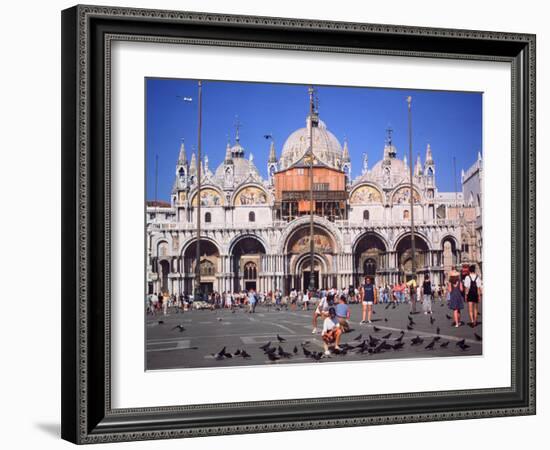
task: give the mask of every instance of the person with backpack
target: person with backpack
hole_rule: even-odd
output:
[[[476,269],[475,265],[470,265],[469,269],[469,273],[464,279],[464,284],[468,306],[470,321],[470,325],[473,329],[477,325],[479,311],[478,307],[482,297],[482,285],[480,277],[475,273]]]

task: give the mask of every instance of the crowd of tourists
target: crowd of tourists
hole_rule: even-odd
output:
[[[458,327],[462,325],[461,312],[467,302],[470,326],[475,327],[478,323],[479,307],[482,297],[482,283],[474,265],[462,267],[460,271],[453,269],[448,273],[447,282],[443,285],[434,284],[427,273],[418,280],[414,279],[393,284],[384,284],[376,285],[372,277],[367,276],[360,285],[341,288],[333,287],[329,289],[308,290],[304,291],[293,289],[286,296],[279,290],[264,292],[257,292],[253,289],[239,292],[212,292],[199,299],[195,299],[192,295],[182,294],[178,296],[171,294],[166,290],[148,295],[146,305],[147,313],[153,315],[161,314],[166,315],[169,311],[184,312],[192,308],[199,309],[232,309],[241,308],[253,315],[258,305],[294,311],[299,309],[306,311],[313,309],[312,334],[318,333],[318,320],[324,320],[321,333],[325,347],[325,352],[329,352],[329,345],[338,351],[341,334],[349,330],[350,304],[362,304],[360,325],[372,324],[373,305],[378,303],[387,305],[392,302],[395,308],[398,304],[408,304],[411,313],[417,313],[418,303],[426,316],[432,314],[432,306],[434,302],[446,303],[453,313],[453,326]]]

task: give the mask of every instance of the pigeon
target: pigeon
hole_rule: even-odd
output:
[[[436,335],[437,333],[439,336],[440,332],[440,327],[437,327],[436,331]]]
[[[298,349],[296,345],[293,350],[293,353],[296,354],[298,353]]]
[[[264,354],[270,354],[268,353],[274,354],[277,349],[274,347],[270,347],[264,350]]]
[[[391,305],[389,302],[385,308],[385,310],[389,309],[389,308]]]
[[[407,325],[407,330],[413,330],[413,327],[409,325]]]
[[[354,338],[353,341],[360,341],[362,338],[362,334],[360,334]]]
[[[441,338],[441,336],[436,336],[435,338],[434,336],[434,341],[436,341],[436,342],[440,340]]]
[[[273,362],[278,360],[281,358],[277,356],[272,353],[267,353],[268,359]]]
[[[369,335],[369,345],[372,346],[376,346],[380,341],[380,340]]]
[[[240,355],[244,358],[249,358],[252,356],[245,351],[246,350],[242,350]]]
[[[388,319],[386,318],[383,319],[385,320],[383,321],[388,322]]]
[[[436,343],[435,339],[431,341],[431,342],[424,348],[428,350],[432,350],[434,349],[435,341]]]
[[[313,352],[311,355],[314,360],[319,361],[323,356],[323,352]]]
[[[418,336],[417,336],[411,340],[411,345],[418,345],[422,343],[423,341],[423,339]]]
[[[461,343],[459,344],[457,343],[458,346],[464,351],[468,349],[469,347],[470,349],[470,345],[469,345],[465,343]]]
[[[234,352],[234,356],[239,356],[241,354],[241,350],[239,349],[238,349]]]
[[[271,346],[271,341],[268,342],[262,346],[260,347],[259,348],[265,351],[266,350]]]
[[[373,327],[374,332],[379,332],[380,330],[378,327],[374,326]]]
[[[376,311],[373,310],[372,313],[374,316],[376,313]]]
[[[374,348],[373,353],[380,353],[382,349],[383,350],[385,345],[385,341],[382,341],[379,345]]]
[[[482,341],[482,337],[476,333],[474,333],[474,335],[477,341]]]
[[[435,318],[434,319],[431,315],[430,317],[430,323],[432,326],[435,321],[436,321]]]
[[[401,336],[397,338],[396,337],[395,342],[401,342],[404,336],[403,334],[401,335],[399,335]]]
[[[405,344],[402,342],[400,341],[398,342],[392,346],[394,350],[398,350],[402,348]]]
[[[237,312],[234,310],[232,310],[231,313],[234,314]]]
[[[161,325],[159,324],[164,324],[164,321],[162,320],[158,320],[158,324]]]
[[[182,326],[184,325],[179,324],[172,328],[172,330],[178,329],[181,333],[182,332],[186,329]]]
[[[448,314],[446,314],[446,318],[449,320],[452,320],[452,317]]]
[[[384,339],[387,339],[391,336],[392,332],[391,332],[387,334],[381,337]]]
[[[224,346],[215,356],[216,359],[224,359],[222,358],[226,356],[226,347]]]
[[[457,346],[461,346],[465,344],[465,339],[463,339],[457,342],[456,343],[455,345]]]
[[[276,335],[278,336],[276,336],[279,342],[286,342],[286,339],[279,336],[279,334]]]
[[[309,357],[312,355],[312,352],[303,347],[302,348],[302,349],[304,356]]]
[[[440,344],[441,349],[442,348],[447,348],[449,344],[450,341],[447,341]]]

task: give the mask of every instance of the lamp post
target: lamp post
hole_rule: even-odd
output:
[[[310,205],[310,273],[308,290],[311,292],[315,290],[314,269],[314,220],[313,213],[314,215],[313,186],[313,158],[314,160],[313,151],[313,125],[314,103],[314,87],[309,87],[310,107],[310,118],[309,141],[309,171]]]
[[[410,206],[411,210],[410,214],[411,222],[411,244],[412,262],[411,269],[412,275],[412,279],[416,279],[416,262],[415,247],[414,224],[414,211],[413,178],[412,135],[412,111],[411,109],[412,97],[408,95],[407,99],[408,109],[408,117],[409,151],[409,156],[410,192]]]

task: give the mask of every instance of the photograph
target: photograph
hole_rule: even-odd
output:
[[[146,77],[144,81],[145,145],[144,242],[144,273],[145,371],[345,362],[374,363],[378,360],[483,356],[483,93],[366,86],[338,86]]]

